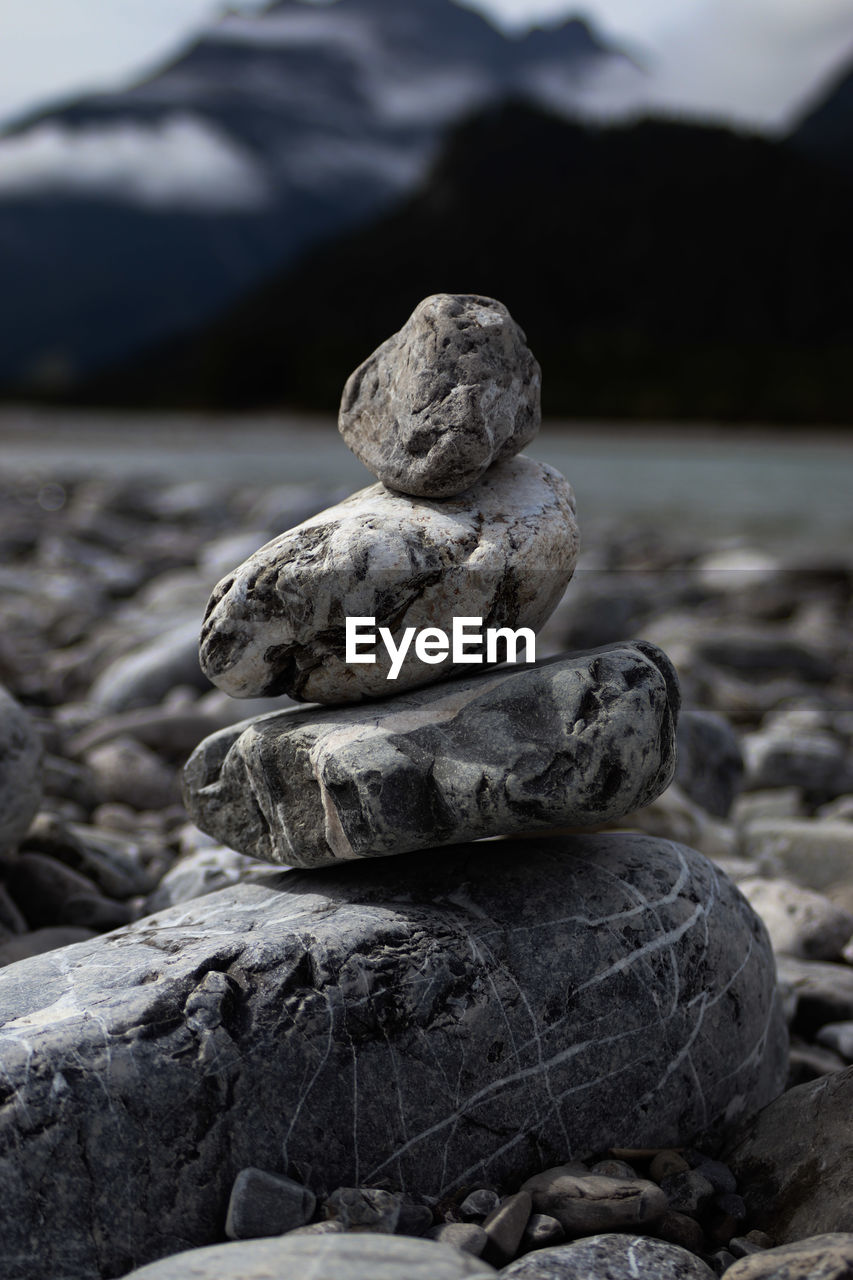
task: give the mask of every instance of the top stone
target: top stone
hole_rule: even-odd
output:
[[[527,346],[525,336],[501,302],[476,295],[437,294],[422,300],[402,329],[381,345],[349,378],[343,392],[338,427],[348,447],[376,477],[389,487],[413,496],[448,497],[461,493],[474,484],[495,461],[512,457],[532,440],[540,426],[540,367]]]

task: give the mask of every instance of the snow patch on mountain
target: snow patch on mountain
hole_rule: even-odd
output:
[[[183,113],[150,125],[127,121],[76,128],[48,120],[24,133],[0,140],[0,195],[20,195],[47,192],[83,197],[100,196],[155,208],[231,211],[259,209],[268,202],[266,174],[250,153],[199,119]]]

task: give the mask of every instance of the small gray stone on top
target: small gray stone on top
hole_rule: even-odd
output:
[[[229,1202],[224,1232],[231,1241],[279,1235],[307,1224],[315,1210],[316,1198],[308,1188],[285,1176],[248,1166],[239,1172],[234,1182]]]
[[[198,827],[246,854],[291,866],[318,866],[560,825],[587,826],[617,819],[652,800],[669,783],[674,767],[674,730],[679,698],[675,674],[664,653],[641,641],[528,666],[510,667],[355,708],[289,710],[217,733],[200,744],[184,768],[185,804]]]
[[[15,699],[0,685],[0,853],[15,846],[27,830],[38,808],[42,793],[42,778],[41,771],[43,755],[42,739],[30,717]]]
[[[525,342],[525,336],[501,302],[477,295],[437,294],[422,300],[402,329],[381,345],[346,381],[339,414],[339,429],[348,447],[379,480],[405,494],[445,498],[462,492],[476,482],[492,463],[518,453],[535,436],[540,424],[540,369]]]
[[[626,1234],[604,1233],[528,1254],[512,1263],[500,1272],[502,1280],[639,1280],[713,1280],[714,1273],[699,1257],[676,1245],[650,1237]]]
[[[500,1203],[500,1196],[494,1190],[486,1188],[473,1190],[459,1205],[458,1214],[463,1221],[481,1221],[496,1209]]]
[[[354,1187],[339,1187],[324,1201],[323,1209],[327,1218],[339,1221],[346,1230],[355,1229],[393,1234],[396,1230],[400,1215],[402,1201],[401,1196],[382,1189]]]
[[[535,632],[553,612],[573,572],[579,540],[572,489],[558,471],[523,456],[497,464],[462,496],[442,501],[417,500],[374,484],[270,541],[219,583],[211,596],[201,632],[200,659],[204,671],[219,688],[237,698],[287,694],[299,701],[346,702],[393,695],[471,668],[432,650],[428,662],[418,656],[420,631],[440,629],[449,636],[455,617],[481,618],[483,628],[526,627]],[[347,619],[372,617],[374,644],[361,642],[358,655],[375,661],[347,661]],[[390,631],[395,649],[412,628],[400,670],[390,679],[393,661],[378,629]]]
[[[360,1233],[305,1234],[299,1231],[278,1237],[209,1246],[170,1256],[126,1274],[126,1280],[310,1280],[387,1280],[471,1280],[489,1280],[498,1274],[488,1264],[447,1244],[423,1239]]]

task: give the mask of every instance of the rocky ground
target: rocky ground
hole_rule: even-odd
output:
[[[212,1246],[186,1275],[265,1276],[272,1236],[307,1226],[318,1263],[335,1276],[491,1275],[496,1267],[528,1280],[588,1276],[812,1276],[816,1249],[827,1277],[852,1274],[850,1195],[853,1173],[848,1120],[853,1068],[853,563],[784,563],[753,548],[696,543],[686,530],[621,529],[616,521],[608,537],[584,551],[569,593],[542,633],[539,654],[586,649],[640,636],[661,646],[677,665],[684,699],[677,780],[657,801],[614,826],[681,841],[721,864],[765,922],[772,941],[791,1040],[788,1090],[748,1125],[683,1151],[656,1151],[647,1134],[618,1151],[590,1148],[523,1185],[471,1185],[438,1202],[380,1180],[373,1188],[329,1190],[317,1203],[306,1189],[245,1159],[218,1234],[244,1243]],[[210,686],[197,664],[200,621],[213,584],[261,544],[342,496],[283,487],[265,490],[222,484],[7,478],[0,482],[0,684],[9,692],[0,709],[0,964],[7,966],[129,925],[235,884],[264,884],[270,867],[204,836],[189,820],[180,800],[179,769],[200,740],[282,700],[235,701]],[[229,998],[210,970],[195,1015],[218,1053],[210,1010]],[[281,1274],[298,1274],[306,1236],[289,1236]],[[428,1234],[468,1252],[418,1255]],[[150,1264],[139,1275],[181,1276],[175,1261]],[[107,1273],[118,1276],[134,1265],[130,1249]]]

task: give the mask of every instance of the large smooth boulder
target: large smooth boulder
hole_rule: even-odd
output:
[[[15,846],[25,834],[38,809],[42,793],[42,771],[43,749],[42,740],[34,724],[20,704],[0,685],[0,852]]]
[[[221,731],[200,744],[184,769],[185,803],[196,824],[215,838],[251,856],[286,865],[311,867],[559,825],[588,826],[614,820],[650,802],[668,785],[675,767],[675,730],[679,699],[677,677],[664,653],[638,641],[532,667],[516,667],[451,681],[379,703],[336,710],[294,708]]]
[[[690,1143],[701,1130],[755,1111],[780,1092],[786,1073],[786,1034],[776,999],[772,956],[763,927],[734,886],[701,855],[670,843],[627,833],[483,843],[318,872],[271,872],[266,882],[236,886],[54,954],[33,958],[0,972],[0,1044],[4,1097],[0,1135],[0,1226],[7,1280],[95,1280],[182,1250],[221,1241],[234,1178],[247,1165],[294,1178],[322,1197],[340,1186],[377,1186],[438,1197],[464,1185],[511,1185],[582,1150]]]
[[[300,701],[343,702],[393,695],[470,667],[451,661],[421,661],[412,642],[399,672],[391,681],[392,660],[384,643],[359,648],[374,663],[346,661],[346,619],[374,618],[374,632],[386,627],[398,647],[407,628],[451,630],[454,617],[481,618],[483,628],[538,628],[552,614],[573,572],[579,543],[573,494],[567,481],[554,469],[521,456],[495,466],[462,496],[441,501],[417,500],[374,484],[270,541],[217,585],[211,596],[201,634],[200,659],[203,670],[217,686],[236,698],[288,694]]]
[[[459,494],[476,482],[493,462],[516,455],[535,436],[540,424],[541,371],[525,342],[525,335],[501,303],[483,296],[439,294],[423,299],[402,329],[381,345],[349,378],[343,391],[338,426],[347,445],[372,473],[390,487],[412,495],[446,497]]]

